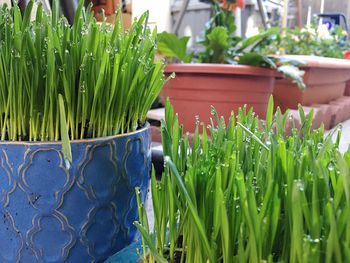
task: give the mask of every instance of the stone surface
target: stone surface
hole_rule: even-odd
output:
[[[342,121],[341,107],[338,106],[340,105],[333,104],[329,104],[329,105],[331,109],[331,115],[332,115],[330,128],[332,128],[334,127]]]
[[[330,129],[331,128],[332,116],[332,111],[329,105],[327,104],[315,104],[310,107],[312,107],[319,108],[322,112],[323,116],[322,117],[322,121],[324,124],[326,130]]]
[[[344,113],[343,111],[344,116],[344,120],[346,120],[350,118],[350,97],[344,96],[345,97],[341,97],[336,100],[337,103],[341,103],[344,107]]]

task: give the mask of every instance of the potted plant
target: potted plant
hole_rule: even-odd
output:
[[[207,26],[202,43],[203,50],[195,55],[187,53],[186,46],[189,37],[178,38],[173,34],[164,32],[159,35],[158,51],[168,58],[169,63],[166,67],[165,71],[168,75],[175,71],[176,77],[168,82],[162,93],[163,97],[170,97],[175,109],[179,114],[180,121],[184,124],[185,129],[193,132],[195,128],[195,121],[196,117],[205,122],[209,122],[210,116],[207,110],[210,105],[214,106],[221,115],[228,117],[232,110],[236,111],[246,103],[249,107],[253,107],[256,114],[261,117],[265,116],[268,99],[272,92],[277,74],[276,69],[286,74],[290,73],[294,74],[294,78],[299,78],[297,69],[282,64],[278,67],[275,59],[255,52],[254,49],[273,32],[268,31],[244,40],[234,35],[236,28],[232,12],[214,4],[214,14]],[[178,61],[185,63],[171,63]]]
[[[348,81],[347,81],[344,93],[345,96],[350,96],[350,80]],[[346,59],[350,59],[350,48],[349,50],[345,50],[343,54],[343,58]]]
[[[305,114],[300,107],[300,112],[303,122],[301,129],[294,128],[289,136],[285,134],[285,126],[288,118],[278,109],[273,117],[273,103],[271,98],[265,124],[259,127],[259,120],[252,114],[252,110],[240,109],[236,117],[232,114],[227,124],[212,108],[213,123],[210,129],[211,141],[205,128],[200,137],[197,126],[192,145],[189,144],[187,135],[183,135],[183,129],[169,104],[166,108],[166,119],[162,127],[163,145],[165,157],[165,170],[160,182],[152,177],[152,197],[154,213],[154,230],[150,230],[145,209],[140,203],[139,207],[140,220],[135,223],[143,237],[138,254],[142,262],[340,262],[344,262],[349,258],[350,234],[350,200],[349,196],[350,154],[349,149],[343,156],[339,152],[337,143],[332,142],[332,134],[325,137],[323,128],[313,131],[310,126],[312,117],[304,118]],[[118,254],[107,262],[130,262]],[[135,256],[136,250],[134,245],[133,250]]]
[[[16,3],[11,9],[4,5],[0,10],[0,117],[1,140],[0,145],[0,214],[2,219],[0,225],[0,262],[100,262],[130,243],[138,236],[132,223],[137,217],[137,207],[134,189],[138,185],[143,201],[146,194],[151,163],[149,126],[145,122],[146,114],[165,82],[162,63],[154,63],[156,33],[146,28],[147,14],[142,15],[127,33],[123,30],[119,15],[114,27],[106,23],[97,24],[90,7],[84,11],[84,0],[79,0],[73,25],[69,26],[65,19],[59,16],[58,1],[53,1],[52,16],[43,12],[41,3],[37,8],[35,20],[31,22],[31,12],[35,1],[29,1],[23,19]]]
[[[281,31],[273,37],[273,40],[263,48],[262,52],[266,54],[275,54],[285,57],[300,60],[305,64],[300,67],[305,73],[303,79],[307,88],[303,90],[298,89],[293,83],[288,82],[283,79],[276,80],[275,88],[273,94],[277,105],[284,110],[288,108],[297,109],[298,104],[309,106],[316,104],[327,104],[344,95],[346,83],[350,78],[350,62],[343,59],[343,54],[345,50],[349,49],[350,44],[346,39],[346,33],[338,26],[329,31],[326,25],[320,25],[313,24],[302,28],[288,29],[285,32]]]

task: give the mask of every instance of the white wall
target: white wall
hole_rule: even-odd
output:
[[[133,18],[138,17],[147,10],[149,10],[150,15],[149,19],[149,23],[150,27],[157,26],[157,32],[167,31],[171,31],[171,14],[170,10],[171,0],[132,0],[132,12]]]
[[[0,5],[7,3],[9,6],[11,4],[11,0],[0,0]]]

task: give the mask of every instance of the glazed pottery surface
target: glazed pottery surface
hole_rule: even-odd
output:
[[[256,67],[237,65],[209,64],[171,64],[166,67],[166,73],[170,74],[175,71],[176,77],[168,82],[163,91],[162,96],[170,98],[175,110],[179,115],[179,121],[184,124],[185,130],[194,132],[196,119],[207,124],[209,123],[212,116],[210,112],[210,107],[214,106],[218,112],[219,116],[224,116],[227,121],[232,111],[237,112],[238,108],[247,105],[248,108],[253,107],[254,111],[259,117],[264,118],[266,114],[267,105],[269,97],[272,93],[276,74],[274,70]]]
[[[141,190],[142,201],[144,201],[148,185],[151,166],[150,132],[148,126],[135,132],[122,135],[71,142],[73,161],[69,170],[66,167],[61,149],[61,143],[0,142],[0,214],[1,218],[0,229],[0,263],[15,262],[101,262],[129,244],[137,238],[137,232],[132,222],[137,220],[137,206],[134,187],[139,186]]]
[[[141,241],[137,241],[124,248],[118,252],[114,255],[109,258],[109,259],[104,262],[107,263],[137,263],[141,262],[142,263],[142,261],[137,253],[137,250],[142,251],[142,243]]]
[[[280,106],[281,110],[292,109],[297,109],[299,103],[300,104],[306,106],[310,106],[314,104],[326,104],[344,95],[346,83],[350,78],[350,61],[339,59],[311,56],[291,56],[283,56],[292,59],[296,59],[304,62],[306,64],[300,68],[305,72],[303,79],[306,85],[306,89],[303,91],[298,88],[297,85],[288,80],[282,79],[276,80],[275,87],[273,93],[276,106]]]

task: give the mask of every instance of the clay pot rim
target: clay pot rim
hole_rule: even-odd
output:
[[[310,55],[284,55],[279,57],[283,58],[299,60],[305,63],[306,64],[299,67],[301,68],[318,68],[339,69],[349,69],[350,71],[350,60],[335,58],[325,57]]]
[[[143,127],[138,129],[138,130],[132,132],[120,134],[109,136],[92,138],[71,140],[69,144],[80,144],[89,143],[102,142],[116,139],[123,138],[135,135],[142,133],[146,131],[150,128],[150,123],[146,122]],[[0,141],[0,145],[15,145],[30,146],[34,146],[55,145],[61,145],[62,141],[58,140],[60,141]]]
[[[280,75],[276,70],[267,68],[251,66],[243,65],[219,64],[211,63],[213,64],[207,63],[171,63],[166,66],[164,72],[169,73],[175,72],[176,73],[199,73],[208,74],[239,75],[249,75],[269,77],[276,77]]]

